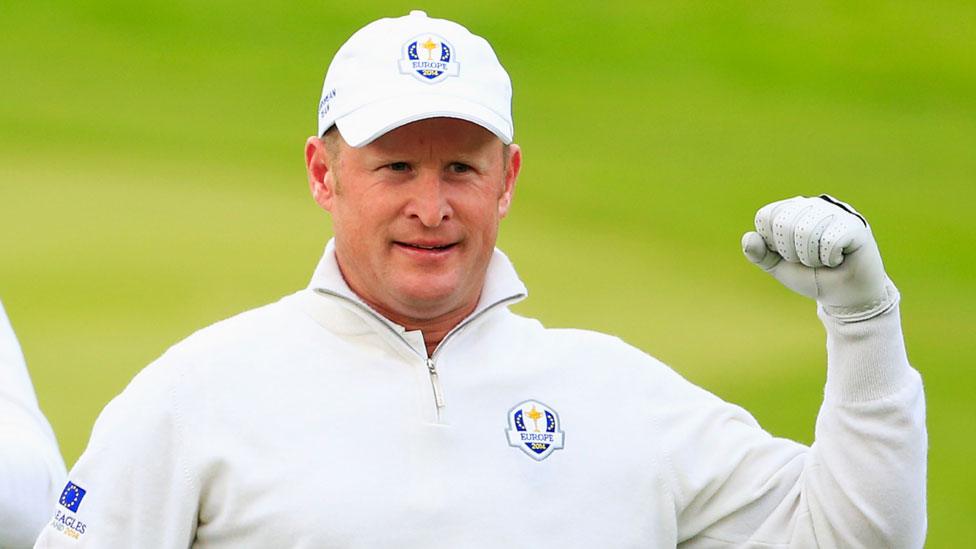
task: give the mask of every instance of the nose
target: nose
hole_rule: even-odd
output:
[[[448,183],[442,180],[438,173],[423,173],[414,180],[409,188],[410,196],[405,212],[408,217],[418,219],[425,227],[436,227],[450,218],[453,212],[446,193]]]

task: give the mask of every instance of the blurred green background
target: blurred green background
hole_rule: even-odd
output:
[[[909,355],[926,380],[930,432],[929,547],[976,546],[973,462],[976,332],[973,217],[976,174],[976,5],[971,2],[713,2],[676,5],[638,2],[493,2],[480,6],[451,2],[303,2],[254,4],[170,0],[61,2],[6,0],[0,7],[0,291],[19,333],[41,403],[53,424],[69,467],[85,447],[95,416],[138,370],[197,328],[304,287],[330,232],[328,220],[308,196],[302,153],[304,139],[313,132],[322,76],[333,53],[354,30],[372,19],[423,7],[433,16],[455,18],[490,40],[515,81],[516,138],[527,154],[513,212],[503,226],[500,245],[511,256],[532,294],[517,310],[554,326],[586,327],[614,333],[664,360],[692,380],[747,408],[773,433],[809,443],[823,389],[824,337],[811,303],[790,293],[742,259],[738,241],[758,206],[777,198],[828,192],[856,205],[872,222],[890,274],[900,287]]]

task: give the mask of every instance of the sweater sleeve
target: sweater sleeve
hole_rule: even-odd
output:
[[[170,548],[189,547],[194,535],[200,490],[188,472],[186,449],[177,399],[180,378],[174,367],[156,362],[137,375],[126,389],[106,406],[95,423],[88,446],[68,475],[68,484],[52,506],[52,517],[37,541],[36,548],[165,547]]]
[[[715,399],[689,413],[696,436],[680,440],[669,457],[674,473],[679,539],[683,547],[864,547],[911,548],[923,546],[926,528],[925,495],[927,448],[923,391],[920,376],[908,363],[897,306],[882,315],[858,323],[843,323],[820,311],[827,334],[828,370],[824,401],[817,419],[814,444],[810,447],[768,435],[741,409]]]
[[[0,307],[0,547],[17,549],[31,546],[50,513],[50,501],[62,483],[65,475],[64,466],[53,432],[38,406],[20,348],[1,304]]]

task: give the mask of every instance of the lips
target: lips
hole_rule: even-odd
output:
[[[454,248],[458,242],[413,241],[393,241],[397,247],[410,251],[414,251],[420,253],[428,253],[433,254],[445,252]]]

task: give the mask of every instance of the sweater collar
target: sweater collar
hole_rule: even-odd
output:
[[[503,252],[496,247],[488,265],[484,286],[478,304],[469,317],[477,316],[485,310],[501,302],[513,303],[524,299],[529,291],[519,278],[511,262]],[[329,293],[337,294],[359,304],[375,313],[357,294],[350,289],[342,275],[337,262],[335,252],[335,239],[333,238],[327,242],[324,253],[315,270],[309,285],[310,290],[323,290]],[[386,319],[392,325],[403,331],[402,327]]]

